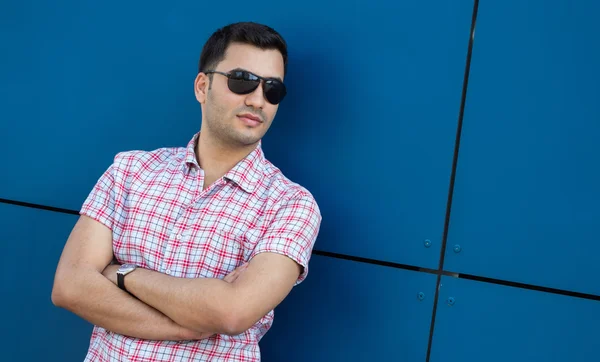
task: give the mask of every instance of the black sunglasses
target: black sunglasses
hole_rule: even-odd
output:
[[[271,78],[264,78],[244,70],[234,70],[228,73],[210,70],[203,73],[208,74],[214,73],[223,75],[228,78],[228,87],[234,94],[248,94],[254,91],[259,85],[262,80],[263,82],[263,92],[264,96],[269,103],[276,105],[282,101],[286,94],[286,88],[282,81]]]

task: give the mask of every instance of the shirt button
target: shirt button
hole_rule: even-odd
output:
[[[180,234],[179,234],[175,237],[179,240],[183,239],[182,238],[182,235]]]
[[[172,270],[168,269],[164,272],[169,275],[171,274],[171,271]]]

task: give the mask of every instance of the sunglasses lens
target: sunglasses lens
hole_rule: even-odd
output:
[[[237,94],[246,94],[250,93],[255,90],[258,86],[260,81],[256,76],[248,72],[244,71],[234,71],[230,76],[228,82],[228,86],[231,91]]]
[[[264,93],[265,97],[269,103],[273,104],[277,104],[282,101],[286,94],[286,90],[285,85],[281,82],[277,80],[266,80],[264,87]]]

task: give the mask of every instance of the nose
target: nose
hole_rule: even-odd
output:
[[[247,94],[245,101],[245,104],[252,107],[262,109],[264,106],[266,101],[263,95],[263,82],[261,81],[256,89],[251,93]]]

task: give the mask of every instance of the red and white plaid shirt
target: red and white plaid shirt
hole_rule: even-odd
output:
[[[279,169],[265,159],[261,144],[222,178],[203,191],[204,172],[197,163],[194,148],[200,133],[196,133],[186,148],[163,148],[152,151],[130,151],[117,154],[113,163],[100,178],[79,212],[101,222],[112,230],[114,254],[119,263],[133,263],[145,268],[181,278],[223,278],[237,267],[263,251],[286,255],[305,268],[295,285],[307,278],[309,260],[321,223],[320,211],[312,195],[304,188],[286,178]],[[259,342],[272,325],[274,313],[271,311],[245,332],[236,336],[218,335],[199,341],[158,341],[138,339],[116,334],[96,325],[93,330],[86,361],[260,361]]]

